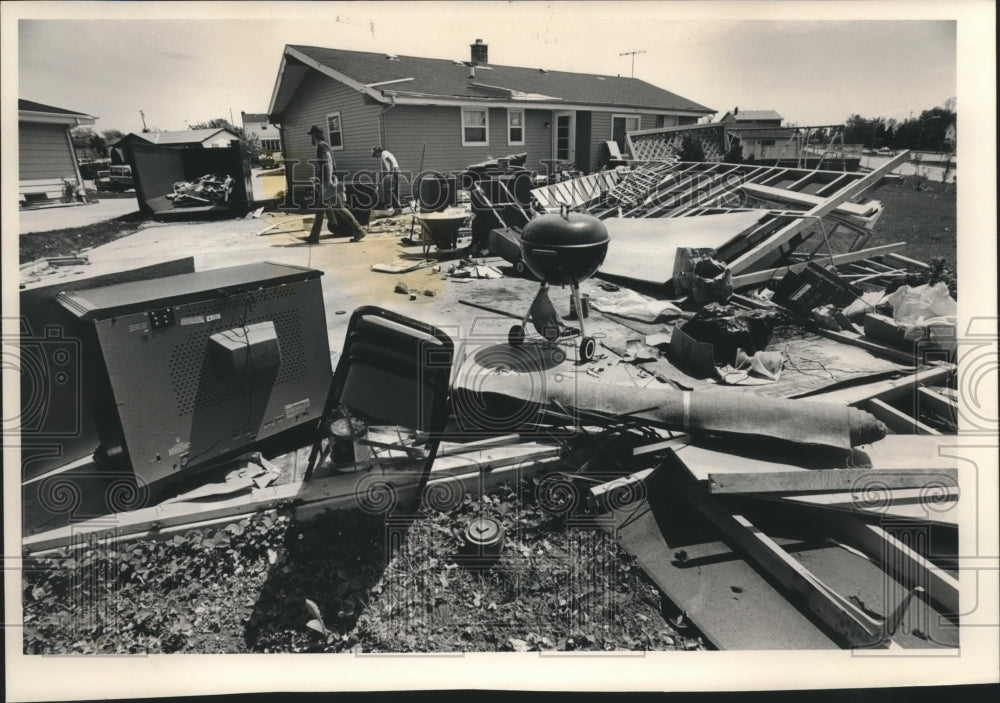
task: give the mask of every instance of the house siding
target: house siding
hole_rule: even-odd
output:
[[[346,171],[352,174],[361,171],[371,171],[378,168],[378,161],[370,156],[372,147],[380,144],[379,131],[379,116],[382,111],[380,106],[366,103],[362,94],[316,71],[309,71],[286,109],[282,120],[284,153],[286,161],[298,161],[294,168],[286,168],[286,179],[293,179],[298,182],[308,182],[313,174],[313,168],[309,161],[315,158],[316,150],[307,134],[311,125],[318,125],[326,129],[326,116],[333,112],[340,112],[343,138],[343,149],[333,151],[338,171]]]
[[[52,125],[21,122],[19,126],[19,180],[61,179],[66,178],[76,180],[77,175],[74,155],[67,137],[67,127],[63,125]]]
[[[403,176],[400,183],[401,196],[407,197],[410,192],[409,174],[416,176],[420,170],[423,151],[423,170],[449,174],[464,171],[469,165],[493,158],[527,152],[526,169],[544,173],[542,160],[552,157],[551,128],[543,126],[552,120],[552,112],[548,110],[525,110],[525,145],[509,145],[508,141],[506,108],[489,108],[489,144],[482,146],[462,146],[461,107],[398,106],[385,114],[385,145],[398,159]]]
[[[591,138],[594,143],[591,150],[591,158],[587,170],[591,172],[598,170],[598,163],[601,157],[604,153],[604,143],[608,141],[612,140],[612,117],[613,113],[609,111],[593,111],[591,118]]]
[[[359,92],[314,70],[309,70],[283,113],[281,124],[285,159],[297,162],[295,167],[286,169],[286,179],[305,184],[314,173],[309,161],[316,156],[307,134],[312,124],[324,126],[327,114],[340,111],[345,148],[334,152],[338,170],[351,174],[372,173],[378,168],[378,161],[371,157],[371,147],[381,144],[395,155],[400,165],[400,195],[405,199],[412,197],[412,179],[422,170],[450,174],[463,171],[471,164],[510,154],[527,152],[526,168],[539,173],[547,173],[543,161],[553,157],[554,111],[525,108],[524,145],[508,144],[507,107],[488,107],[489,142],[482,146],[462,146],[461,108],[456,106],[425,106],[403,105],[389,107],[376,104]],[[583,144],[577,144],[578,167],[589,172],[597,170],[604,142],[611,139],[613,113],[627,110],[590,111],[589,154],[581,154]],[[657,115],[641,115],[641,129],[657,127]],[[664,116],[664,124],[685,123],[685,118]]]

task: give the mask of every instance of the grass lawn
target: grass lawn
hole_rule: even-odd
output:
[[[139,212],[135,212],[118,218],[85,226],[33,233],[28,236],[19,236],[19,263],[27,263],[46,257],[71,255],[82,250],[97,247],[138,231],[142,223],[147,221],[149,217]],[[135,191],[122,193],[112,192],[100,192],[89,189],[85,192],[89,201],[98,201],[114,199],[136,199]]]
[[[956,185],[926,181],[921,184],[921,190],[917,191],[912,176],[900,181],[886,184],[871,196],[883,203],[884,211],[874,229],[874,235],[867,246],[875,246],[903,241],[908,245],[900,252],[910,258],[925,262],[938,258],[942,258],[950,269],[955,270],[957,261],[957,248]]]

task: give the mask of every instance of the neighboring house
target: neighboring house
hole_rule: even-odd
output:
[[[239,140],[239,136],[234,132],[225,128],[209,128],[205,129],[192,129],[180,131],[130,133],[118,141],[108,147],[113,164],[128,164],[125,150],[127,145],[136,143],[141,144],[150,144],[175,148],[222,148],[229,147],[232,140]]]
[[[290,45],[285,48],[269,107],[270,122],[279,125],[286,162],[294,159],[301,165],[286,171],[286,178],[300,182],[313,175],[308,161],[316,156],[306,131],[315,124],[326,130],[340,171],[376,170],[379,163],[371,156],[372,146],[384,146],[397,157],[402,172],[415,174],[422,168],[450,174],[487,159],[527,152],[526,168],[545,173],[547,159],[570,163],[583,172],[596,170],[606,141],[620,140],[623,151],[626,131],[696,123],[699,118],[715,111],[638,79],[490,64],[487,45],[478,40],[471,47],[471,60],[467,62]],[[400,189],[407,191],[410,184],[404,179]]]
[[[70,134],[72,127],[95,124],[97,117],[74,111],[18,99],[19,202],[23,204],[61,198],[65,192],[66,180],[73,182],[76,188],[82,188],[83,184]]]
[[[123,140],[138,140],[160,146],[203,148],[222,148],[229,147],[232,140],[239,140],[239,135],[227,128],[210,128],[206,129],[192,129],[180,131],[129,133]]]
[[[259,139],[261,150],[265,152],[279,153],[282,151],[280,133],[277,127],[269,122],[267,114],[262,114],[241,112],[243,129],[248,138],[255,136]]]
[[[781,128],[782,116],[774,110],[754,110],[740,111],[738,107],[727,113],[717,121],[725,124],[729,134],[741,141],[743,159],[771,159],[796,158],[801,152],[800,136],[795,128]]]

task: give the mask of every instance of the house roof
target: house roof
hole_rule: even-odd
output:
[[[179,131],[134,133],[132,135],[150,143],[158,145],[195,144],[204,142],[223,131],[231,135],[235,140],[239,136],[225,128],[210,128]]]
[[[739,122],[770,121],[783,119],[781,115],[773,110],[747,110],[738,112],[734,115],[731,111],[726,113],[719,121],[727,120],[727,118],[732,118]]]
[[[244,124],[248,122],[269,122],[267,113],[242,113],[242,119]]]
[[[349,51],[308,46],[290,45],[285,47],[282,68],[277,79],[269,112],[270,116],[280,116],[305,72],[299,67],[308,66],[355,87],[376,100],[387,103],[396,98],[412,102],[433,103],[442,100],[477,102],[565,103],[615,107],[627,107],[686,112],[699,115],[713,113],[712,109],[641,80],[632,78],[490,64],[475,66],[475,78],[470,77],[471,66],[465,62],[369,52]]]
[[[47,105],[23,99],[18,99],[19,119],[27,121],[61,123],[76,125],[83,124],[94,124],[97,118],[88,114],[62,108]]]

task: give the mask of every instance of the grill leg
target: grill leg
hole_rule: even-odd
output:
[[[580,296],[579,285],[575,283],[571,285],[571,295],[577,319],[579,321],[580,327],[581,337],[585,337],[586,335],[584,324],[583,310]]]
[[[531,310],[534,305],[534,300],[533,303],[529,308],[525,315],[522,319],[521,326],[526,329],[531,317]],[[540,286],[539,290],[536,294],[536,299],[545,292],[548,286],[547,282],[542,282]]]

